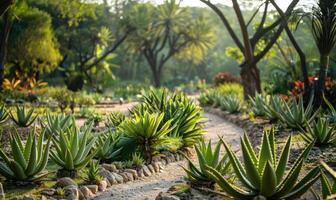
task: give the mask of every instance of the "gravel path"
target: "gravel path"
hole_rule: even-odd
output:
[[[183,170],[180,166],[186,164],[185,161],[179,161],[181,162],[172,163],[166,166],[162,173],[160,173],[132,182],[125,184],[115,185],[108,191],[95,198],[95,200],[153,200],[161,191],[165,191],[175,184],[181,182],[185,174]],[[218,136],[223,136],[224,140],[230,144],[234,150],[238,150],[239,140],[240,136],[243,134],[243,130],[232,124],[213,114],[205,113],[205,117],[209,120],[205,128],[207,132],[205,136],[207,140],[211,139],[213,144],[218,143]]]

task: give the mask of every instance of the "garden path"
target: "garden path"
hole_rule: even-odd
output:
[[[149,177],[144,178],[136,181],[118,185],[113,186],[107,191],[94,198],[96,200],[154,200],[159,193],[165,191],[175,184],[183,181],[183,178],[185,174],[183,168],[182,170],[181,165],[186,165],[186,161],[180,161],[175,163],[171,163],[164,169],[162,173],[158,173]],[[228,142],[232,146],[233,150],[238,150],[240,142],[239,143],[240,137],[243,133],[242,129],[227,121],[215,115],[208,113],[203,114],[208,118],[208,122],[205,127],[206,131],[206,135],[205,136],[207,140],[211,139],[213,144],[216,144],[218,141],[218,136],[223,136],[224,140]]]

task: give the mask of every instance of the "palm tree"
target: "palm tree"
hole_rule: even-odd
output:
[[[322,105],[323,96],[325,88],[325,84],[324,84],[327,74],[329,63],[329,56],[336,43],[336,0],[319,0],[316,7],[313,8],[312,17],[312,30],[314,38],[320,54],[320,63],[319,78],[315,87],[315,105],[318,106]]]

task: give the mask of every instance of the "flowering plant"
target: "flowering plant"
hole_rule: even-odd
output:
[[[215,75],[214,80],[216,86],[226,83],[236,83],[240,82],[240,78],[233,75],[227,72],[220,72]]]

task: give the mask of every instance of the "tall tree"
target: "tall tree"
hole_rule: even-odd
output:
[[[161,86],[162,78],[162,72],[165,65],[170,59],[174,57],[193,58],[201,60],[207,50],[212,46],[213,40],[213,34],[210,30],[205,19],[201,18],[194,20],[188,11],[177,4],[175,0],[169,0],[155,7],[151,4],[139,4],[133,8],[129,16],[129,20],[132,27],[135,27],[135,31],[131,33],[128,43],[133,50],[144,56],[152,72],[154,85],[157,87]]]
[[[269,51],[273,46],[284,29],[284,28],[287,23],[286,19],[279,17],[271,23],[266,23],[269,14],[270,0],[264,0],[249,20],[246,20],[243,15],[241,7],[237,0],[232,0],[233,9],[236,14],[242,36],[243,42],[234,30],[219,6],[213,3],[209,0],[200,0],[215,12],[218,16],[244,57],[244,62],[240,66],[240,73],[244,90],[244,95],[246,99],[249,96],[254,96],[256,92],[261,92],[261,88],[260,73],[257,64]],[[252,35],[249,27],[262,8],[261,19],[258,26],[255,30],[254,34]],[[256,47],[263,39],[267,35],[273,33],[273,34],[267,42],[264,46],[263,50],[256,54]],[[293,0],[290,4],[285,12],[285,16],[290,16],[293,10],[299,1],[300,0]]]
[[[325,88],[325,81],[329,65],[329,56],[332,50],[336,44],[336,0],[319,0],[317,6],[313,8],[312,17],[312,25],[313,35],[317,46],[320,53],[320,66],[317,83],[315,87],[315,105],[318,106],[322,105],[323,100],[323,96]]]
[[[11,17],[11,7],[14,5],[15,1],[16,0],[5,0],[1,3],[0,8],[0,17],[4,18],[3,19],[3,23],[0,34],[0,92],[2,89],[2,85],[4,77],[4,66],[6,61],[7,51],[8,40],[12,24]]]

